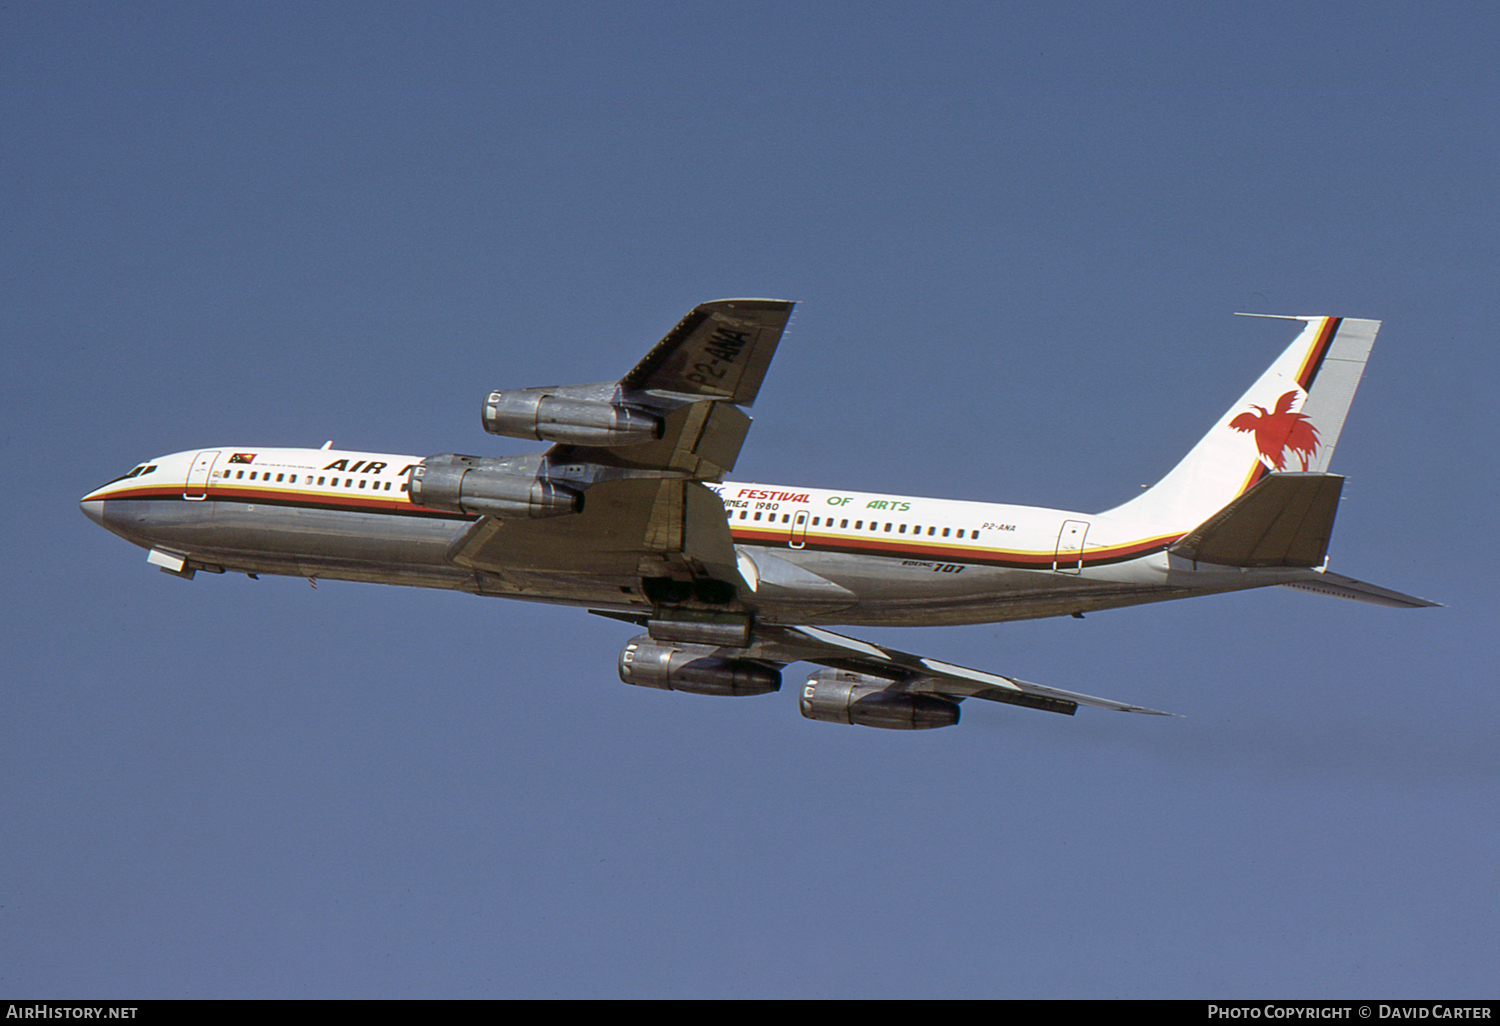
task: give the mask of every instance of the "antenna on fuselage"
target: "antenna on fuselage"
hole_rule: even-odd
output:
[[[320,450],[327,450],[331,449],[332,444],[332,440],[328,440],[320,446]]]

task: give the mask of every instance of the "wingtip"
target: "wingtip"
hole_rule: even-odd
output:
[[[1179,714],[1167,711],[1157,710],[1144,707],[1131,706],[1120,709],[1120,711],[1137,714],[1171,717],[1176,718],[1186,718],[1183,714]]]

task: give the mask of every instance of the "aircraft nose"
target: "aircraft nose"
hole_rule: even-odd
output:
[[[86,498],[80,501],[80,507],[85,516],[99,526],[104,526],[104,500]]]

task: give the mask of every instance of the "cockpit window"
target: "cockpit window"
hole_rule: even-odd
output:
[[[115,478],[106,484],[112,484],[119,481],[149,474],[156,470],[157,466],[153,464],[143,464],[137,466],[127,473]]]

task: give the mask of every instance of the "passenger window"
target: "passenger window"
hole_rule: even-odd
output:
[[[237,471],[237,479],[243,479],[245,474],[244,470]]]
[[[905,534],[908,526],[902,523],[899,527],[898,533]]]
[[[889,522],[887,522],[884,529],[886,533],[891,533],[892,524]]]
[[[762,519],[762,513],[758,511],[754,515],[754,520],[759,521]]]
[[[840,528],[843,529],[848,527],[848,522],[846,518],[840,522]]]
[[[325,484],[325,477],[319,476],[317,480],[317,485],[321,486]]]
[[[739,514],[739,519],[743,520],[747,518],[749,511],[741,510]]]
[[[950,528],[945,527],[942,531],[942,537],[946,538],[950,536]]]

